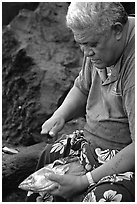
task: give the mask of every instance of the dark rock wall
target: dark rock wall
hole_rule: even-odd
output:
[[[26,9],[31,10],[35,10],[39,4],[39,2],[2,2],[2,25],[6,25],[10,23],[15,16],[17,16],[20,10],[25,8]]]
[[[132,1],[128,2],[121,2],[124,7],[126,11],[129,15],[134,14],[135,14],[135,2],[130,2]]]
[[[18,190],[18,185],[29,175],[34,172],[37,164],[37,162],[42,150],[44,149],[45,145],[45,143],[40,143],[27,147],[23,147],[19,149],[19,153],[18,154],[10,155],[7,154],[3,155],[2,172],[2,194],[4,200],[9,194]],[[26,192],[25,191],[21,191],[24,192],[26,195]]]
[[[31,145],[41,141],[40,131],[42,123],[51,116],[64,99],[64,98],[72,86],[75,79],[80,69],[82,60],[82,54],[79,48],[75,43],[71,31],[66,28],[65,21],[65,17],[69,3],[48,3],[40,3],[36,10],[32,11],[24,9],[20,11],[18,15],[14,18],[8,26],[3,27],[3,72],[3,117],[3,141],[16,145],[20,144],[27,145]]]

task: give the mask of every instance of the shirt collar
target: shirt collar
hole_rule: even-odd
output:
[[[109,67],[107,67],[107,70],[108,76],[104,82],[103,84],[102,82],[102,85],[106,85],[116,81],[118,78],[120,70],[121,65],[122,55],[116,64]]]

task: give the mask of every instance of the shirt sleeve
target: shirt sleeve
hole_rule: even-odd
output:
[[[126,64],[127,70],[125,74],[123,86],[124,87],[123,90],[124,108],[126,112],[128,118],[130,131],[131,133],[131,138],[133,142],[135,139],[135,59],[133,55],[129,60],[128,58],[128,63]]]
[[[131,133],[131,137],[132,141],[135,141],[135,88],[134,86],[130,88],[125,92],[124,98],[124,102],[126,111],[128,118],[130,131]]]
[[[83,62],[82,68],[79,74],[74,83],[75,86],[80,89],[80,90],[83,94],[87,96],[89,92],[90,87],[92,82],[91,77],[91,71],[93,67],[92,68],[92,64],[91,61],[89,57],[84,57]]]

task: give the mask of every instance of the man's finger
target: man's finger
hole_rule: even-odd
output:
[[[62,175],[56,174],[49,174],[48,177],[49,180],[56,182],[60,184],[62,180]]]
[[[50,135],[51,133],[51,137],[53,135],[54,136],[62,129],[63,123],[64,122],[57,122],[52,128],[49,133]]]
[[[46,191],[50,193],[51,192],[57,189],[58,188],[58,184],[56,183],[51,184],[49,187],[48,187],[43,190]]]
[[[41,134],[48,134],[50,130],[49,127],[47,128],[43,126],[42,127]]]
[[[50,136],[53,137],[55,136],[55,134],[52,129],[49,133]]]

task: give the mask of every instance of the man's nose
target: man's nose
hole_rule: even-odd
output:
[[[89,50],[85,50],[84,52],[84,56],[88,56],[86,57],[90,56],[93,56],[95,54],[93,50],[91,49]]]
[[[89,56],[93,56],[95,54],[91,47],[86,47],[85,45],[82,49],[84,53],[84,56],[88,57]]]

